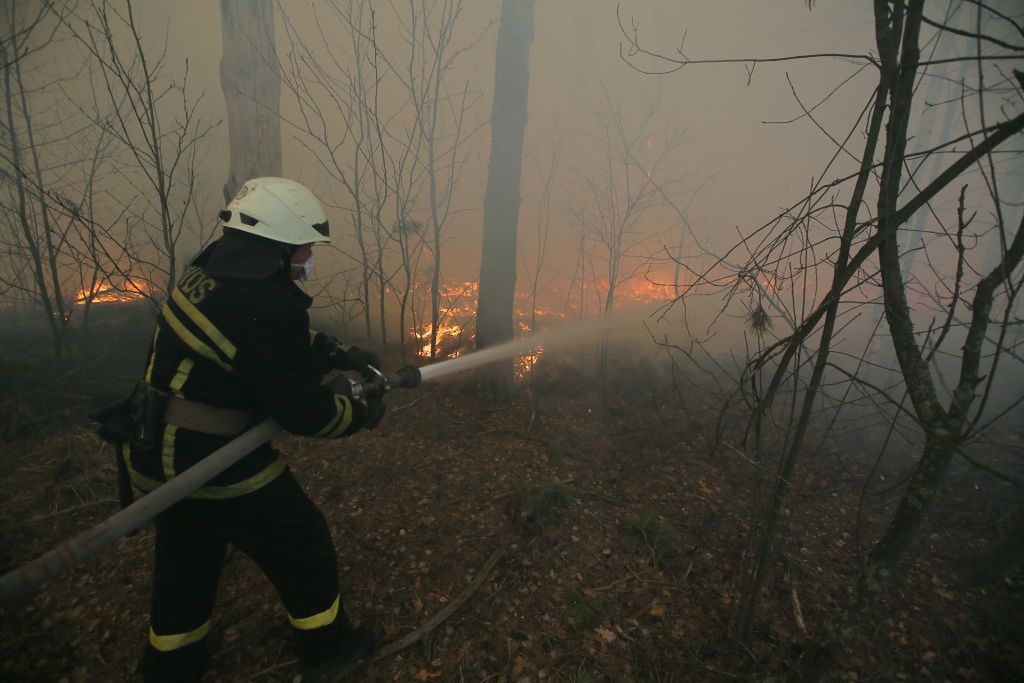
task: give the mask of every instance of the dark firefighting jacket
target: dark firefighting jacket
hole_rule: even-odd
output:
[[[325,358],[314,350],[307,311],[312,301],[282,268],[267,279],[214,278],[203,269],[217,243],[203,251],[182,275],[163,308],[152,340],[144,382],[173,396],[214,407],[246,411],[253,416],[252,425],[264,417],[272,417],[286,430],[296,434],[330,438],[344,436],[360,427],[350,399],[321,384],[322,375],[330,369]],[[125,443],[121,451],[133,484],[145,491],[152,490],[234,438],[204,433],[165,423],[150,449]],[[232,498],[257,490],[281,474],[287,465],[268,442],[240,460],[190,496],[203,499]]]

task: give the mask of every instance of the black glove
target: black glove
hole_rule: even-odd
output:
[[[339,343],[337,339],[320,333],[316,337],[314,341],[314,348],[325,360],[329,367],[345,371],[356,371],[366,378],[374,375],[368,366],[381,370],[381,362],[379,357],[375,352],[361,349],[354,346],[345,346]]]
[[[338,378],[344,381],[331,382],[331,385],[335,392],[348,398],[353,412],[351,427],[346,430],[345,435],[351,435],[364,428],[372,430],[380,423],[386,411],[386,406],[379,396],[369,396],[362,399],[355,399],[351,392],[351,383],[343,378]]]
[[[366,409],[363,423],[363,427],[367,429],[372,430],[376,428],[384,417],[386,410],[386,406],[382,400],[378,397],[370,397],[364,405]]]
[[[348,430],[346,430],[345,435],[349,435],[353,434],[361,429],[367,429],[372,430],[380,423],[386,411],[386,406],[380,398],[376,397],[370,397],[365,400],[358,400],[350,398],[350,402],[353,412],[352,423]]]
[[[350,370],[359,372],[362,376],[367,377],[376,376],[367,366],[372,366],[380,371],[382,365],[379,357],[375,352],[368,350],[364,350],[354,346],[349,347],[346,349],[340,345],[341,352],[340,357],[335,367],[341,370]]]

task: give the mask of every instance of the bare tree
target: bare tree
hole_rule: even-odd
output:
[[[462,5],[450,2],[412,2],[406,7],[392,3],[382,20],[369,0],[330,0],[325,15],[316,14],[321,39],[315,47],[283,13],[290,49],[288,63],[282,70],[285,85],[299,103],[300,119],[286,122],[295,132],[297,139],[329,174],[331,205],[348,213],[358,253],[351,255],[362,273],[360,286],[366,335],[372,336],[375,316],[382,344],[388,342],[388,303],[398,306],[399,345],[405,350],[407,316],[416,316],[414,301],[420,256],[427,248],[433,257],[434,295],[440,286],[440,260],[443,233],[452,209],[455,185],[464,162],[467,133],[463,126],[466,114],[475,101],[467,87],[454,94],[447,90],[452,68],[462,51],[451,44]],[[378,44],[378,23],[384,19],[398,36],[395,47]],[[423,222],[412,217],[421,213],[430,217]],[[394,97],[395,92],[407,93],[406,97]]]
[[[540,277],[545,265],[550,234],[552,211],[552,204],[561,157],[562,136],[556,131],[553,135],[553,142],[549,153],[546,171],[540,164],[537,155],[531,155],[535,173],[542,187],[536,224],[536,249],[532,266],[529,270],[530,290],[530,333],[537,332],[537,303]]]
[[[376,34],[376,12],[366,0],[347,0],[326,2],[327,15],[316,14],[321,37],[318,46],[308,41],[281,7],[283,22],[289,46],[287,65],[281,69],[285,85],[299,105],[299,120],[287,122],[304,148],[309,151],[333,181],[329,188],[330,204],[347,212],[359,252],[355,259],[361,272],[360,287],[365,335],[373,338],[373,294],[376,289],[381,342],[386,344],[385,291],[388,285],[385,265],[390,244],[382,218],[391,190],[386,145],[388,141],[382,118],[387,116],[379,107],[381,87],[385,86]]]
[[[417,0],[409,3],[412,14],[408,23],[403,25],[403,40],[410,46],[412,57],[402,72],[398,70],[394,62],[388,62],[409,94],[417,131],[423,147],[422,163],[426,174],[426,199],[429,209],[430,239],[427,246],[433,260],[431,276],[431,323],[430,358],[436,358],[438,329],[441,313],[442,259],[443,236],[453,209],[455,189],[465,162],[467,139],[473,131],[466,129],[466,116],[476,103],[478,96],[472,94],[467,83],[460,89],[450,89],[449,81],[460,56],[482,39],[483,33],[460,48],[453,44],[455,28],[462,11],[462,0]]]
[[[55,43],[67,9],[61,4],[41,1],[32,11],[22,11],[17,3],[5,3],[3,21],[7,31],[0,39],[0,66],[3,70],[3,119],[0,129],[5,145],[2,154],[3,169],[0,183],[4,194],[0,222],[4,230],[0,240],[5,248],[8,268],[0,277],[6,291],[14,291],[41,307],[51,333],[54,355],[59,360],[67,360],[73,351],[70,327],[76,290],[72,276],[76,267],[74,229],[81,205],[68,198],[68,192],[82,192],[91,202],[93,177],[103,152],[103,141],[95,148],[85,186],[69,187],[73,173],[83,165],[76,156],[79,139],[91,137],[67,121],[71,113],[58,96],[60,85],[74,74],[48,75],[29,65],[30,58]],[[60,154],[61,145],[75,149],[68,157]]]
[[[179,242],[187,227],[195,232],[200,243],[206,237],[202,223],[194,223],[200,199],[197,169],[201,144],[214,125],[204,122],[200,110],[203,95],[193,98],[189,93],[187,60],[181,81],[171,78],[165,71],[166,42],[157,56],[145,47],[131,0],[120,3],[98,0],[68,16],[64,23],[95,62],[99,90],[106,95],[109,118],[99,117],[96,112],[81,111],[115,140],[123,157],[119,166],[120,179],[130,191],[116,193],[125,216],[122,233],[109,226],[101,226],[104,235],[99,245],[115,273],[128,283],[137,283],[137,292],[157,301],[173,287],[177,273]]]
[[[662,178],[656,186],[653,179],[662,172],[677,144],[677,138],[672,133],[663,133],[661,144],[655,145],[651,123],[657,107],[649,107],[635,127],[628,123],[621,104],[613,100],[606,90],[602,90],[603,99],[597,115],[598,132],[592,138],[601,152],[592,169],[576,168],[576,182],[580,204],[569,209],[575,221],[597,247],[602,271],[596,281],[600,290],[602,313],[613,311],[619,288],[625,283],[646,273],[651,263],[651,242],[658,236],[643,222],[649,211],[662,201],[662,188],[673,186],[672,181]],[[599,363],[602,378],[607,378],[608,340],[607,333],[602,340]],[[592,276],[598,276],[591,267]]]
[[[847,406],[851,390],[875,406],[885,422],[907,421],[918,431],[917,454],[908,468],[896,509],[860,567],[852,600],[790,672],[797,679],[817,679],[830,671],[842,646],[873,613],[880,599],[906,568],[907,556],[953,460],[993,424],[1024,401],[1018,386],[999,408],[992,408],[998,377],[1017,356],[1008,338],[1020,319],[1018,292],[1023,284],[1024,224],[1012,224],[1006,214],[1014,209],[1000,191],[1006,169],[993,160],[1000,147],[1024,130],[1024,114],[1003,114],[999,123],[990,122],[992,97],[1003,98],[1003,110],[1021,107],[1024,73],[1007,74],[998,64],[1024,53],[1022,25],[982,3],[970,3],[976,22],[968,29],[926,16],[923,0],[874,2],[875,55],[795,55],[766,59],[691,60],[684,52],[661,56],[664,73],[707,62],[744,62],[750,79],[756,63],[840,57],[876,71],[877,83],[868,102],[843,135],[832,134],[792,87],[801,116],[835,144],[835,154],[805,197],[738,243],[700,276],[701,283],[725,292],[727,302],[749,290],[789,313],[790,331],[761,345],[742,368],[735,391],[748,394],[750,409],[741,443],[758,451],[765,419],[775,427],[782,442],[781,455],[759,523],[736,632],[741,643],[751,638],[760,595],[777,553],[780,518],[815,417],[825,415],[828,429]],[[962,89],[943,104],[961,108],[961,130],[916,151],[908,151],[916,93],[930,66],[960,65]],[[842,331],[854,323],[864,303],[881,305],[899,374],[884,384],[866,380],[864,372],[866,348],[851,352]],[[967,37],[975,43],[970,56],[922,57],[923,27]],[[913,249],[931,265],[932,281],[923,286],[939,294],[912,302],[905,259]],[[656,54],[641,47],[636,25],[624,26],[625,57]],[[933,241],[909,240],[913,217],[927,210]],[[941,169],[930,178],[919,178],[920,169],[941,153]],[[981,205],[992,218],[990,227],[970,229]],[[725,265],[732,252],[747,254],[738,268]],[[833,170],[847,159],[857,166],[847,175]],[[863,130],[863,148],[852,150],[851,139]],[[984,191],[967,195],[967,187],[979,182]],[[1006,31],[985,31],[985,19]],[[972,97],[977,105],[968,115],[967,103]],[[888,444],[888,436],[877,454],[880,460]],[[869,344],[882,342],[869,330]],[[872,201],[875,215],[864,215]],[[915,318],[915,307],[929,316]]]

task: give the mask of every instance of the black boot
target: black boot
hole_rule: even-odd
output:
[[[146,648],[139,668],[146,683],[199,683],[207,667],[209,658],[207,638],[176,650],[165,652],[160,652],[150,645]]]
[[[375,649],[379,641],[377,633],[372,629],[364,626],[356,627],[347,626],[344,630],[343,634],[332,657],[326,661],[315,664],[311,663],[302,667],[302,683],[332,683],[355,669],[359,662]]]

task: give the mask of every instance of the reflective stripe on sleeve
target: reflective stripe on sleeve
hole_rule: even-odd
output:
[[[150,644],[157,650],[163,652],[167,652],[179,649],[191,644],[199,641],[206,637],[212,624],[207,619],[201,626],[194,630],[183,633],[163,635],[157,635],[151,626],[149,636]]]
[[[334,600],[332,604],[327,610],[307,617],[297,618],[289,614],[288,618],[291,625],[298,630],[310,630],[329,625],[335,621],[339,612],[340,606],[340,594]]]
[[[199,355],[212,361],[227,372],[231,372],[232,368],[229,364],[224,362],[216,352],[185,327],[169,307],[165,305],[162,312],[162,317],[178,337],[188,346]]]
[[[312,436],[316,437],[329,438],[334,438],[341,435],[351,425],[352,419],[352,407],[348,398],[337,394],[334,395],[335,407],[335,414],[324,428]]]
[[[172,293],[171,298],[180,308],[183,313],[196,325],[201,329],[229,360],[233,360],[237,350],[234,344],[190,301],[184,295],[177,287]]]

